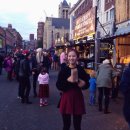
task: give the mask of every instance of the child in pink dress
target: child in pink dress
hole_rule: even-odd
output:
[[[40,74],[38,75],[39,89],[40,104],[40,106],[44,106],[48,105],[49,91],[49,74],[47,73],[47,69],[43,67],[41,70]]]

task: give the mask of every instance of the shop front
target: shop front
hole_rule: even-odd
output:
[[[83,64],[86,69],[93,69],[94,67],[95,48],[94,45],[95,47],[95,24],[96,14],[95,16],[96,8],[94,7],[92,8],[82,15],[75,19],[74,36],[75,45],[75,49],[78,51],[79,55],[79,62],[80,60],[81,64]]]
[[[117,30],[116,34],[115,32],[116,38],[115,40],[116,44],[116,59],[117,63],[127,64],[130,63],[130,26],[127,26],[129,27],[118,29],[120,30]]]
[[[114,36],[112,37],[101,39],[100,40],[99,55],[99,63],[103,63],[101,62],[106,59],[110,59],[113,64],[113,58],[115,46],[114,45]]]

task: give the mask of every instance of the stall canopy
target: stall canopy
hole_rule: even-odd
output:
[[[114,35],[116,37],[130,34],[130,24],[129,26],[117,29],[117,30]]]

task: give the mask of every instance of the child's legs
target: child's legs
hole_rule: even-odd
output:
[[[92,104],[92,92],[90,90],[89,99],[89,103]]]
[[[43,102],[43,98],[40,98],[40,104],[44,103]]]
[[[96,91],[94,91],[93,94],[93,104],[97,103],[96,102]]]
[[[90,104],[95,104],[95,92],[94,91],[90,91]]]
[[[48,98],[44,97],[42,99],[42,104],[47,103],[48,105]]]

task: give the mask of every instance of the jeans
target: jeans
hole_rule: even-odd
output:
[[[89,101],[90,105],[94,105],[96,103],[95,99],[96,101],[96,91],[90,91]]]
[[[27,102],[28,102],[29,95],[31,87],[30,80],[30,78],[28,77],[20,76],[19,79],[21,90],[20,88],[21,93],[20,91],[21,97],[21,98]]]
[[[104,99],[104,103],[105,111],[108,111],[109,103],[110,98],[109,100],[110,96],[109,98],[110,92],[110,88],[103,87],[99,87],[98,89],[99,93],[98,99],[99,107],[100,111],[102,108],[102,103]],[[103,99],[103,97],[104,97],[104,98]]]

